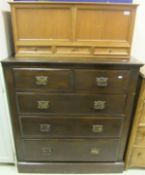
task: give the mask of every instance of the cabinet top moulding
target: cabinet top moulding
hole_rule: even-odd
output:
[[[87,57],[102,58],[129,59],[131,48],[135,17],[136,12],[137,4],[126,4],[104,3],[82,2],[24,2],[10,2],[12,15],[12,21],[14,38],[15,50],[16,57],[20,58],[25,57],[56,57]]]
[[[107,5],[114,6],[119,6],[117,5],[121,6],[119,5],[130,6],[137,6],[140,4],[134,3],[121,3],[105,2],[89,2],[90,1],[88,0],[88,2],[82,2],[76,1],[71,2],[67,1],[69,2],[65,1],[47,1],[43,0],[45,1],[8,1],[9,4],[75,4],[86,5],[84,4],[88,5],[97,4],[95,5],[100,5],[109,6]]]

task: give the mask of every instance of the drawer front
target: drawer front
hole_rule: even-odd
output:
[[[37,55],[41,53],[43,55],[44,54],[48,54],[48,55],[52,54],[52,47],[50,46],[21,46],[17,47],[17,52],[20,54],[37,54]]]
[[[130,77],[130,72],[126,70],[77,70],[75,71],[76,83],[76,88],[79,90],[84,90],[102,92],[107,92],[118,93],[127,92],[128,88],[129,81]]]
[[[103,55],[107,55],[105,56],[111,55],[109,56],[113,55],[111,56],[115,55],[114,56],[120,55],[124,56],[122,55],[126,56],[129,55],[129,49],[127,48],[95,48],[94,53],[96,55],[101,55],[99,56]]]
[[[49,94],[38,94],[40,95],[33,93],[17,93],[18,107],[18,112],[21,113],[35,113],[35,114],[39,113],[43,114],[54,113],[60,114],[58,113],[79,114],[110,114],[123,114],[124,112],[126,99],[126,95],[99,95],[93,94],[89,95],[85,94],[78,94],[80,95],[74,94],[62,94],[64,95],[56,94],[55,95]]]
[[[40,90],[45,91],[43,90],[50,91],[66,91],[64,90],[71,91],[72,89],[72,74],[71,70],[61,69],[53,69],[29,68],[14,68],[13,71],[15,82],[16,89],[19,90],[23,89],[26,90]]]
[[[134,167],[145,167],[145,146],[144,148],[138,147],[134,147],[132,151],[131,157],[130,160],[130,165]]]
[[[24,140],[23,149],[24,155],[24,159],[27,161],[115,161],[117,158],[117,154],[118,150],[119,142],[118,140],[88,140],[90,141],[84,140]]]
[[[26,117],[21,119],[21,126],[22,136],[26,138],[77,138],[86,137],[90,138],[111,137],[120,137],[120,135],[122,127],[122,119],[109,119],[88,117],[81,119],[83,118],[72,118],[52,117],[48,118],[44,117]]]
[[[135,141],[135,145],[142,146],[144,146],[145,148],[145,127],[139,127],[137,131],[136,140]]]
[[[143,101],[143,105],[141,110],[140,123],[144,124],[145,126],[145,98]]]
[[[70,47],[64,46],[58,46],[60,47],[56,47],[56,55],[62,55],[60,54],[65,55],[75,55],[73,56],[80,55],[91,55],[91,48],[89,47],[81,47],[77,46],[73,47],[69,46]]]

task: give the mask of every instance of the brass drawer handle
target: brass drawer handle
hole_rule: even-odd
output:
[[[102,133],[103,131],[103,125],[92,125],[92,132],[97,133]]]
[[[51,125],[49,124],[40,124],[40,132],[49,132],[51,129]]]
[[[102,110],[106,108],[106,101],[94,101],[94,109],[97,110]]]
[[[98,87],[107,87],[108,85],[108,78],[106,77],[96,77],[96,82]]]
[[[37,76],[35,77],[36,81],[36,85],[43,85],[44,86],[48,84],[48,77],[46,76]]]
[[[50,107],[50,102],[48,101],[37,101],[37,108],[40,109],[49,109]]]
[[[90,152],[92,155],[99,155],[100,153],[100,149],[96,148],[92,148]]]
[[[43,147],[41,148],[42,152],[43,154],[44,152],[44,154],[49,156],[53,151],[53,149],[49,147]]]

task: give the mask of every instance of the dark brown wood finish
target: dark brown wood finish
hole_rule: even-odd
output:
[[[77,117],[74,118],[73,116],[71,117],[50,117],[48,118],[40,116],[41,117],[32,117],[28,116],[26,117],[22,117],[21,120],[21,133],[23,138],[74,138],[98,138],[103,137],[101,138],[111,137],[115,137],[119,138],[122,131],[123,118],[110,118],[106,119],[105,117],[99,117],[83,116],[83,118]]]
[[[124,169],[124,163],[122,162],[84,162],[46,162],[18,162],[18,169],[20,172],[29,173],[36,173],[40,172],[45,173],[51,172],[49,173],[56,173],[60,174],[60,173],[64,174],[68,173],[68,172],[72,174],[77,173],[84,173],[84,174],[88,173],[92,173],[96,172],[101,173],[119,173],[123,171]]]
[[[92,91],[102,93],[123,93],[127,92],[128,89],[130,72],[127,70],[87,70],[89,69],[85,70],[77,70],[75,71],[76,85],[76,89],[79,90],[83,91],[84,90]],[[102,81],[106,81],[106,85],[105,82],[102,85],[98,83],[100,82],[102,77]]]
[[[125,106],[126,102],[126,95],[113,95],[93,94],[90,95],[86,94],[48,94],[25,93],[17,93],[16,98],[17,96],[17,109],[19,114],[42,114],[40,115],[47,114],[97,114],[107,114],[109,115],[114,114],[114,115],[118,114],[123,115],[124,113]],[[39,107],[40,102],[41,103],[46,103],[49,105],[43,108]],[[100,109],[98,104],[98,109],[97,107],[97,103],[98,103],[102,101],[103,105],[101,109]]]
[[[52,161],[50,162],[57,161],[62,161],[60,162],[67,161],[89,161],[87,162],[93,161],[97,162],[104,161],[116,161],[117,159],[119,140],[96,140],[74,140],[76,139],[72,140],[64,139],[58,140],[52,139],[54,140],[25,140],[23,141],[23,145],[24,161],[37,161],[35,162],[41,161],[45,162],[46,161]]]
[[[124,154],[132,118],[132,114],[137,83],[140,64],[135,61],[102,61],[90,59],[90,62],[83,59],[78,60],[74,59],[61,59],[61,63],[58,58],[50,59],[44,60],[24,60],[8,59],[2,62],[7,88],[11,114],[11,118],[14,132],[18,163],[18,168],[20,172],[31,172],[36,173],[40,172],[61,173],[97,173],[121,172],[124,167]],[[32,76],[49,76],[51,84],[41,85],[34,80]],[[39,81],[45,84],[47,79],[43,78]],[[101,79],[98,86],[98,76],[105,79]],[[33,80],[31,81],[30,76]],[[100,82],[102,83],[100,87]]]
[[[15,79],[16,89],[19,91],[23,90],[27,91],[35,91],[33,90],[40,91],[71,91],[73,88],[73,80],[75,81],[74,88],[78,91],[92,91],[100,93],[118,93],[122,93],[127,91],[129,83],[129,73],[131,73],[127,70],[120,70],[122,71],[116,70],[91,70],[87,69],[81,70],[81,69],[76,70],[60,69],[51,69],[43,68],[45,69],[33,68],[15,68],[14,67],[13,72]],[[103,78],[106,80],[106,84],[105,84],[101,86],[99,83]],[[44,83],[38,83],[38,78],[43,78]]]
[[[31,68],[27,67],[29,68],[14,68],[13,71],[14,76],[15,80],[16,89],[19,91],[20,90],[25,90],[32,91],[36,89],[36,90],[49,91],[63,91],[63,90],[67,91],[71,91],[72,89],[72,72],[71,70],[63,69],[50,69],[44,68],[46,69],[36,68]]]

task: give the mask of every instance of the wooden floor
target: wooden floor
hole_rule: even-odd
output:
[[[16,167],[12,165],[1,165],[0,163],[0,175],[18,175],[19,173],[17,171]],[[120,174],[107,174],[110,175],[145,175],[145,168],[144,170],[142,169],[130,169],[132,170],[124,171],[124,173]],[[33,174],[25,174],[28,175],[35,175]],[[23,173],[20,173],[20,175],[23,175]],[[41,175],[39,174],[34,174],[37,175]],[[98,173],[97,175],[99,175]],[[102,173],[101,175],[103,175]]]

